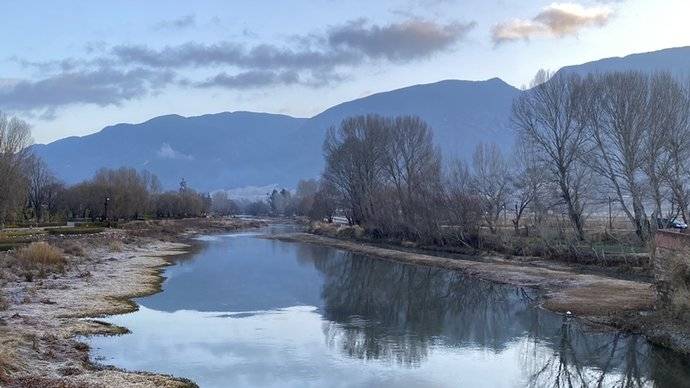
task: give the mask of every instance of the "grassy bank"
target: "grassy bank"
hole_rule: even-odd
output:
[[[414,241],[392,238],[378,238],[373,236],[364,229],[358,226],[318,222],[312,222],[306,227],[309,233],[328,237],[358,241],[371,244],[417,250],[421,252],[433,252],[437,254],[457,254],[474,256],[488,254],[502,257],[508,260],[522,261],[532,258],[544,259],[558,263],[566,263],[597,271],[602,271],[651,280],[653,275],[647,247],[638,242],[632,231],[620,230],[614,233],[603,230],[589,231],[588,241],[580,241],[567,234],[554,229],[546,231],[533,230],[530,234],[520,233],[516,234],[512,228],[504,228],[493,234],[486,228],[470,234],[465,234],[461,237],[450,228],[446,228],[442,242]]]
[[[132,311],[137,308],[132,298],[159,292],[162,280],[160,273],[168,263],[167,257],[184,253],[188,246],[183,243],[196,234],[235,230],[260,226],[260,223],[236,220],[190,219],[173,221],[147,221],[87,234],[43,234],[16,250],[0,253],[0,386],[17,387],[61,386],[68,387],[117,386],[166,387],[181,387],[196,386],[191,381],[162,375],[128,372],[92,364],[89,360],[89,347],[75,339],[76,335],[119,334],[127,329],[113,327],[91,319],[83,320],[82,317],[96,317]]]

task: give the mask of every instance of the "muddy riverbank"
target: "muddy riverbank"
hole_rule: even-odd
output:
[[[51,236],[48,243],[57,246],[68,246],[67,265],[63,273],[50,273],[45,276],[32,279],[13,266],[11,252],[0,254],[2,266],[1,292],[6,304],[0,314],[0,385],[10,387],[39,387],[50,386],[73,387],[116,386],[158,387],[181,387],[196,386],[192,381],[170,376],[131,372],[94,365],[89,360],[89,348],[75,338],[80,335],[98,335],[121,334],[128,329],[108,325],[98,321],[97,317],[134,311],[138,307],[131,299],[159,292],[162,280],[161,269],[169,264],[168,258],[187,252],[189,238],[197,234],[236,230],[261,226],[258,222],[237,220],[182,220],[176,221],[133,223],[122,229],[110,229],[98,234],[83,236]]]
[[[442,257],[416,252],[385,248],[352,240],[321,236],[307,233],[292,233],[270,237],[283,241],[293,241],[327,246],[386,260],[455,270],[471,276],[494,282],[534,288],[540,291],[540,305],[549,310],[560,313],[569,313],[595,325],[643,334],[653,342],[690,355],[690,334],[685,326],[654,311],[656,293],[652,283],[639,280],[622,279],[594,273],[582,273],[567,264],[536,259],[527,261],[508,260],[500,256],[485,254],[472,259]]]

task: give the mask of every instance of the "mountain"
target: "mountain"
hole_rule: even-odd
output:
[[[99,132],[81,137],[70,137],[45,145],[34,145],[34,152],[43,157],[59,177],[68,183],[75,183],[91,177],[100,167],[115,168],[125,166],[148,170],[156,174],[166,188],[175,188],[183,177],[192,187],[207,190],[280,182],[294,182],[302,176],[303,165],[296,164],[293,153],[301,154],[312,150],[304,150],[298,139],[297,132],[306,120],[283,115],[243,112],[233,112],[190,117],[171,115],[158,117],[140,124],[119,124],[107,127]]]
[[[578,65],[562,67],[558,72],[572,73],[583,75],[590,73],[596,73],[618,71],[637,71],[645,73],[651,73],[663,71],[669,72],[685,82],[690,76],[690,46],[685,47],[670,48],[651,52],[633,54],[622,57],[615,57],[598,60]]]
[[[434,130],[434,138],[446,158],[465,158],[472,153],[476,143],[492,141],[507,149],[513,144],[513,134],[509,126],[509,119],[513,99],[521,92],[498,78],[484,81],[471,81],[449,80],[428,84],[413,86],[373,95],[337,105],[308,120],[303,127],[302,136],[308,139],[316,139],[320,145],[323,141],[324,129],[337,124],[347,117],[372,113],[388,116],[407,115],[416,115],[425,120]]]
[[[98,168],[128,166],[151,171],[159,177],[165,188],[175,188],[184,177],[192,187],[202,190],[211,190],[274,184],[293,188],[299,179],[317,177],[323,166],[322,145],[327,129],[350,115],[373,113],[388,115],[412,114],[422,117],[434,128],[435,139],[446,155],[453,156],[469,155],[478,141],[494,141],[506,146],[512,143],[512,135],[508,128],[508,119],[512,100],[520,91],[500,80],[495,78],[487,81],[442,81],[434,84],[418,85],[370,96],[338,105],[310,119],[260,113],[241,112],[212,114],[195,117],[184,117],[176,115],[161,116],[139,124],[116,124],[91,135],[62,139],[46,145],[34,145],[34,152],[44,158],[59,177],[68,183],[75,183],[91,177]]]
[[[514,137],[509,124],[511,104],[520,91],[497,78],[484,81],[448,80],[430,84],[418,85],[376,94],[337,105],[309,119],[262,113],[241,112],[212,114],[195,117],[185,117],[174,115],[158,117],[140,124],[117,124],[87,136],[66,138],[49,144],[34,146],[35,152],[46,159],[58,176],[68,183],[75,183],[90,177],[98,168],[128,166],[148,170],[158,175],[165,188],[175,188],[183,177],[191,186],[203,190],[210,190],[272,185],[294,187],[298,179],[317,177],[323,167],[322,145],[327,129],[349,116],[372,113],[384,115],[418,115],[433,127],[435,141],[446,159],[455,158],[469,159],[476,144],[480,142],[494,142],[506,150],[512,146]],[[668,71],[684,79],[690,75],[690,47],[680,47],[616,58],[610,58],[562,68],[558,71],[580,73],[633,70],[645,72]]]

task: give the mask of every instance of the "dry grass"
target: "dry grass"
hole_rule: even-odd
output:
[[[29,245],[17,251],[16,256],[25,267],[45,269],[46,268],[57,269],[61,271],[66,263],[64,252],[60,249],[45,242],[34,242]]]
[[[109,249],[114,252],[122,252],[124,249],[124,245],[121,241],[117,240],[111,240],[108,244]]]
[[[60,245],[60,247],[63,251],[67,255],[83,257],[85,254],[85,252],[83,248],[79,243],[71,241],[66,241]]]
[[[17,361],[16,353],[15,355],[18,344],[12,340],[8,339],[0,343],[0,387],[4,383],[9,382],[9,376],[11,373],[21,369],[21,365]]]
[[[0,294],[0,311],[4,311],[5,310],[9,307],[8,303],[2,294]]]

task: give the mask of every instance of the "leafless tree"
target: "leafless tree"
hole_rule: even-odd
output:
[[[330,128],[324,146],[324,150],[326,161],[326,169],[324,173],[324,178],[341,193],[347,204],[347,209],[352,222],[356,224],[361,224],[375,215],[377,211],[374,201],[377,184],[381,181],[382,163],[382,158],[385,153],[386,125],[386,120],[380,116],[370,115],[350,118],[343,121],[338,129]]]
[[[444,218],[448,221],[450,230],[456,240],[463,244],[467,244],[468,236],[476,233],[478,229],[482,212],[481,209],[481,199],[474,190],[472,184],[473,178],[468,165],[463,160],[456,160],[451,165],[444,179],[443,190],[445,198],[443,202],[443,206],[446,213]]]
[[[27,184],[23,171],[26,160],[29,156],[28,147],[32,142],[30,128],[27,123],[15,117],[9,118],[0,111],[0,227],[3,226],[8,216],[19,207],[25,197],[25,192]]]
[[[587,176],[581,168],[581,158],[585,151],[586,144],[585,123],[582,110],[584,92],[581,78],[576,75],[567,75],[559,73],[552,76],[544,71],[540,71],[532,83],[532,89],[524,93],[514,102],[512,120],[521,138],[532,146],[532,148],[549,174],[550,178],[558,187],[572,225],[579,239],[585,240],[583,220],[585,187],[588,183]]]
[[[226,216],[230,215],[237,214],[239,210],[238,205],[231,199],[229,197],[226,191],[221,190],[212,194],[211,199],[211,209],[214,214],[221,216]]]
[[[517,142],[513,160],[512,177],[512,198],[515,200],[513,224],[515,233],[519,233],[520,222],[526,210],[532,208],[535,213],[544,213],[539,207],[543,207],[547,200],[547,181],[544,170],[537,159],[534,154],[530,152],[529,146],[521,142]]]
[[[678,209],[684,221],[689,223],[688,208],[690,204],[690,193],[687,185],[690,171],[690,88],[681,86],[677,81],[668,79],[665,75],[655,81],[654,89],[658,93],[662,93],[665,105],[660,109],[663,114],[664,140],[663,145],[665,149],[666,163],[662,172],[662,180],[666,182],[671,192],[672,205]]]
[[[389,120],[385,154],[382,161],[385,179],[394,187],[397,208],[393,212],[401,215],[402,219],[398,220],[398,228],[409,234],[414,238],[437,233],[439,226],[436,218],[433,213],[440,189],[441,160],[440,153],[433,144],[431,128],[423,121],[417,117],[405,116]]]
[[[650,84],[648,108],[648,120],[647,133],[645,137],[643,169],[648,180],[650,193],[654,206],[654,214],[660,218],[662,214],[662,203],[665,197],[664,188],[664,179],[668,174],[671,163],[668,144],[670,136],[674,136],[673,132],[678,131],[683,124],[683,103],[684,95],[682,89],[673,77],[667,73],[660,73],[652,76]]]
[[[588,125],[588,133],[593,145],[592,149],[594,153],[588,160],[593,170],[607,182],[618,203],[635,227],[638,236],[643,242],[648,239],[649,225],[643,202],[644,196],[644,184],[642,180],[644,169],[652,163],[646,160],[649,150],[648,141],[650,125],[649,120],[649,82],[647,77],[641,73],[628,72],[624,73],[609,73],[588,77],[586,81],[589,96],[586,106]]]
[[[473,155],[473,182],[472,186],[480,197],[483,205],[482,210],[484,218],[492,233],[496,233],[499,219],[501,211],[506,210],[507,202],[511,193],[511,180],[509,167],[500,150],[496,144],[492,143],[489,144],[479,143],[476,148]]]
[[[28,191],[28,203],[32,210],[37,222],[41,222],[45,219],[49,220],[51,211],[55,209],[57,198],[57,193],[61,190],[61,186],[54,175],[50,170],[45,162],[37,156],[31,155],[26,162],[26,176],[29,182]]]

